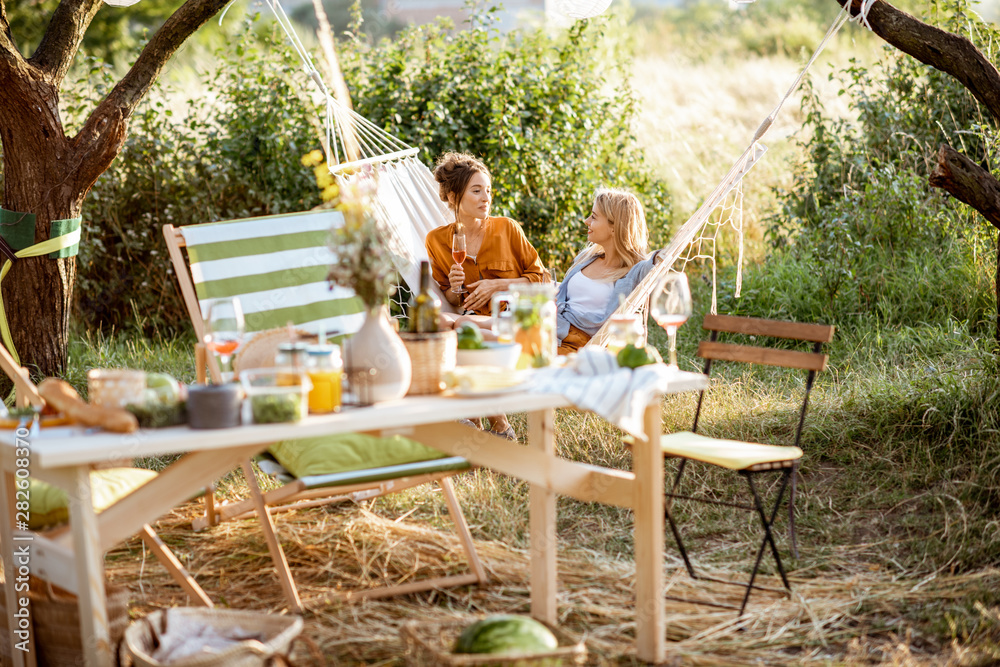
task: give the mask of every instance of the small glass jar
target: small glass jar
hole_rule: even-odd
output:
[[[608,324],[607,341],[607,350],[615,354],[629,344],[638,345],[642,339],[644,333],[641,320],[639,315],[615,315],[611,317]]]
[[[339,347],[335,345],[315,345],[307,347],[307,357],[306,370],[312,385],[308,399],[309,413],[322,414],[339,411],[341,406],[342,371],[343,367]]]
[[[291,368],[299,372],[305,372],[307,365],[307,358],[308,344],[301,342],[288,342],[279,344],[275,359],[274,366]],[[290,386],[298,383],[298,377],[288,377],[278,376],[278,384],[282,386]]]

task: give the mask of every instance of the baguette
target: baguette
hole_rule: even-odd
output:
[[[48,377],[38,385],[38,392],[47,403],[71,419],[88,426],[99,427],[111,432],[130,433],[138,430],[138,421],[133,414],[124,409],[91,405],[83,401],[73,387],[63,380]]]

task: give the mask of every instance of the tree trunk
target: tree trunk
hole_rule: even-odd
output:
[[[51,221],[80,217],[85,194],[121,151],[127,135],[129,118],[167,62],[186,39],[224,6],[228,0],[186,0],[148,41],[130,69],[89,116],[77,135],[66,137],[58,111],[59,90],[89,24],[102,5],[101,0],[61,0],[33,57],[25,59],[14,42],[5,8],[5,0],[0,0],[0,143],[3,149],[4,187],[2,204],[7,210],[36,214],[35,243],[49,239]],[[75,258],[53,260],[46,257],[17,259],[2,284],[4,306],[14,345],[22,364],[43,375],[63,375],[66,366],[70,308],[76,273]],[[10,385],[0,373],[0,391]]]
[[[58,110],[58,90],[43,78],[28,75],[4,91],[5,96],[17,103],[0,106],[0,136],[3,140],[4,182],[3,203],[7,210],[36,214],[35,243],[49,239],[50,221],[78,217],[84,195],[74,177],[79,158],[63,132]],[[76,267],[74,258],[54,260],[43,256],[20,259],[14,262],[2,285],[4,308],[15,349],[22,364],[43,375],[60,375],[65,371],[70,308]]]

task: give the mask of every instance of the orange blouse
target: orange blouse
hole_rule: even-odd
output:
[[[540,283],[544,281],[543,267],[537,252],[528,240],[519,224],[510,218],[502,217],[488,217],[484,222],[486,233],[478,256],[469,255],[463,264],[466,286],[482,279],[509,279],[526,278],[531,282]],[[432,276],[443,291],[451,288],[447,276],[454,261],[451,254],[452,238],[456,222],[433,229],[427,236],[425,242],[432,269]],[[475,311],[479,315],[490,315],[490,304]]]

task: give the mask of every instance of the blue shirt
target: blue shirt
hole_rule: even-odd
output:
[[[654,251],[647,259],[634,265],[626,275],[614,282],[612,292],[604,312],[599,319],[595,319],[595,313],[581,313],[574,309],[573,304],[568,299],[568,285],[570,278],[601,256],[596,255],[588,261],[576,264],[570,269],[561,283],[556,296],[557,312],[557,336],[560,342],[568,335],[570,326],[575,326],[592,337],[618,308],[620,298],[627,297],[646,276],[653,267],[658,251]]]

